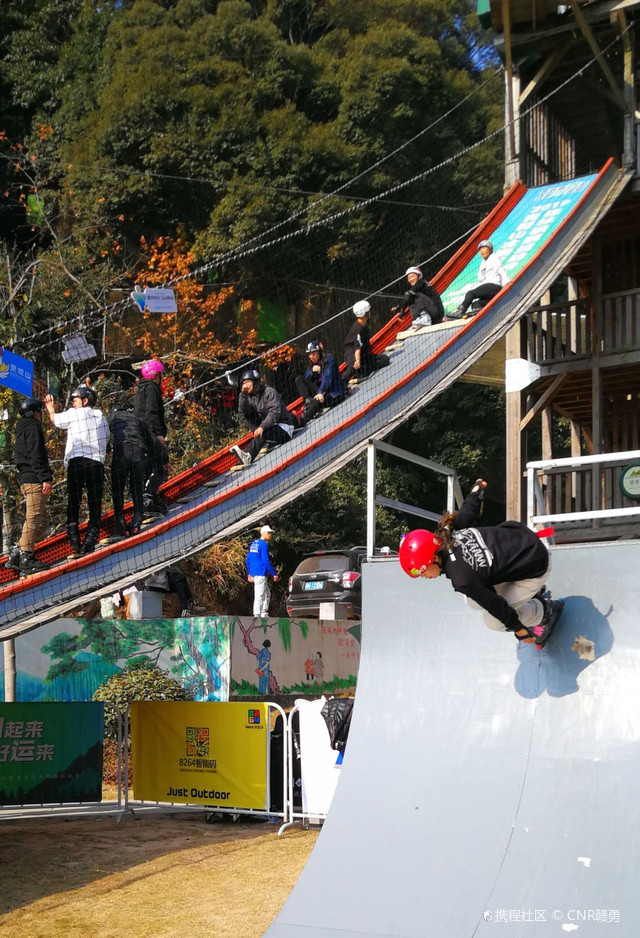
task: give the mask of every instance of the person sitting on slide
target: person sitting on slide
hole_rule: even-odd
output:
[[[407,312],[411,313],[413,321],[411,328],[414,329],[442,322],[444,317],[444,308],[440,296],[434,287],[422,276],[422,270],[418,267],[409,267],[405,274],[409,285],[409,289],[405,293],[401,303],[392,308],[392,312],[403,314]]]
[[[509,281],[509,277],[498,255],[493,253],[493,243],[488,240],[481,240],[477,246],[482,259],[478,271],[478,281],[475,286],[466,293],[461,303],[454,312],[448,314],[447,319],[456,319],[467,318],[469,307],[476,301],[480,301],[480,310],[484,307],[490,299],[497,295],[500,291]],[[479,309],[473,309],[471,315],[479,311]]]

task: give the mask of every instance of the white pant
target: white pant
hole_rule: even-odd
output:
[[[523,626],[528,628],[541,624],[544,613],[544,607],[541,601],[533,598],[538,591],[545,583],[551,568],[551,554],[548,568],[541,577],[499,584],[494,587],[496,592],[504,598],[512,608],[516,611]],[[483,617],[486,627],[496,630],[506,631],[504,624],[485,611]],[[465,601],[471,608],[478,609],[483,608],[474,601],[466,597]]]
[[[266,575],[258,575],[253,577],[254,581],[254,600],[253,613],[254,617],[267,617],[271,595]]]

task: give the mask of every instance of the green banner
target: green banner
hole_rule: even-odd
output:
[[[103,703],[0,703],[0,805],[39,804],[78,802],[98,802],[102,800],[103,710]]]

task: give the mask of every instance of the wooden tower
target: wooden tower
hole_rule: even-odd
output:
[[[493,30],[495,45],[504,62],[506,91],[505,186],[520,178],[527,186],[537,186],[595,172],[611,157],[630,178],[625,190],[578,252],[567,259],[563,277],[525,314],[506,338],[506,358],[529,361],[531,381],[524,389],[512,389],[507,381],[507,516],[526,520],[525,462],[640,451],[640,177],[638,161],[640,118],[636,103],[637,65],[640,0],[572,0],[564,7],[547,0],[479,0],[478,9],[482,25]],[[620,483],[621,472],[630,459],[611,459],[537,475],[547,512],[571,511],[585,513],[608,509],[640,507]],[[640,535],[640,513],[602,519],[582,519],[558,534],[560,540]]]

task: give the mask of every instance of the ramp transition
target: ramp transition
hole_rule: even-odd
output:
[[[40,557],[56,565],[50,570],[22,580],[0,566],[0,638],[24,631],[75,608],[79,603],[130,584],[148,574],[261,520],[267,507],[272,512],[320,482],[360,453],[371,438],[382,438],[451,384],[503,335],[556,278],[618,196],[629,178],[610,161],[598,174],[530,191],[517,184],[433,280],[451,310],[477,274],[477,239],[490,236],[501,251],[512,281],[473,319],[433,326],[399,344],[393,341],[408,320],[395,317],[375,337],[376,351],[391,346],[390,365],[360,383],[345,402],[314,420],[290,442],[273,450],[239,473],[229,471],[237,459],[227,448],[162,487],[171,505],[169,515],[131,539],[99,548],[95,553],[68,561],[66,535],[55,536],[39,548]],[[102,535],[109,534],[113,518],[108,514],[103,520]]]
[[[483,938],[498,935],[636,935],[640,929],[636,876],[640,851],[637,782],[640,765],[640,635],[638,625],[640,544],[634,541],[555,548],[549,585],[555,596],[566,597],[565,613],[544,650],[517,644],[511,635],[490,631],[446,581],[409,581],[395,560],[364,565],[362,653],[352,724],[338,788],[321,836],[285,907],[267,933],[267,938]]]

